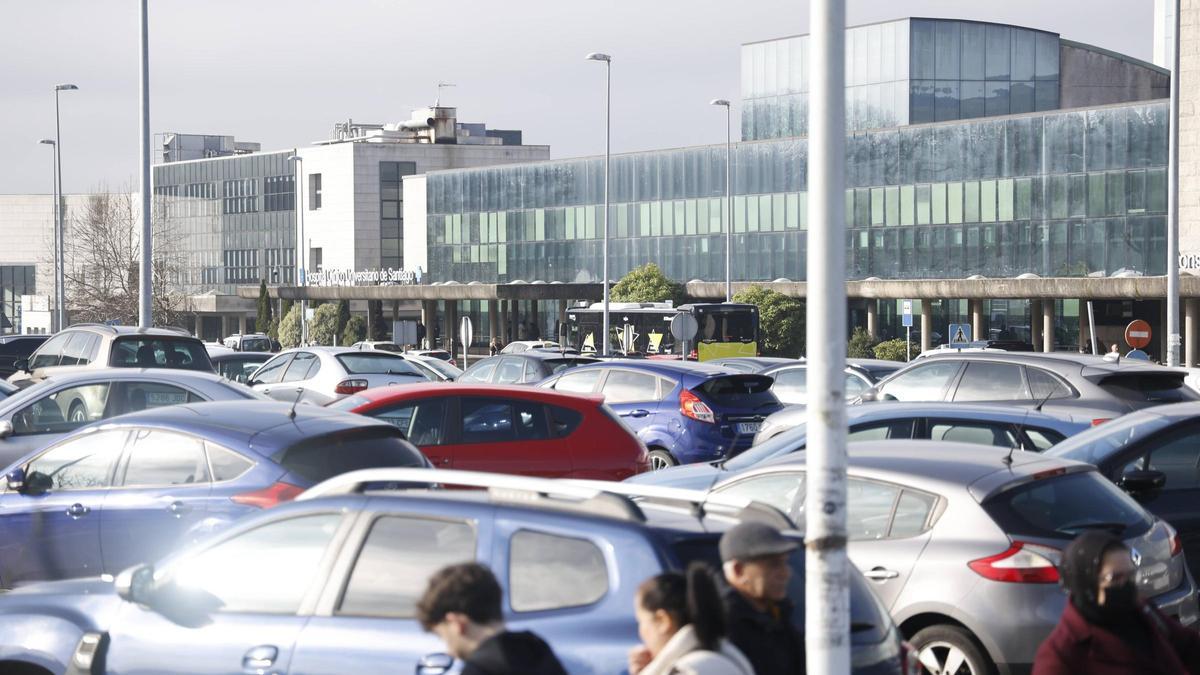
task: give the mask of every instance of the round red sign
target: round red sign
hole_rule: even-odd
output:
[[[1146,347],[1150,344],[1151,338],[1151,327],[1145,320],[1133,320],[1127,327],[1125,331],[1125,340],[1130,347],[1137,349],[1141,349]]]

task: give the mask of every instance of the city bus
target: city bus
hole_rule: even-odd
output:
[[[759,309],[754,305],[730,303],[693,303],[676,307],[668,303],[609,303],[611,352],[635,356],[666,358],[681,358],[683,345],[676,342],[670,331],[670,322],[679,313],[690,313],[696,320],[698,327],[697,336],[689,343],[689,358],[703,360],[739,356],[758,356]],[[584,353],[595,353],[600,350],[599,337],[603,321],[603,303],[568,308],[564,343]]]

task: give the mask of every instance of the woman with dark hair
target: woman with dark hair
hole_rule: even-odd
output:
[[[629,675],[754,675],[754,670],[744,655],[724,638],[726,631],[724,608],[711,573],[703,563],[693,563],[684,575],[673,571],[647,579],[639,587],[635,597],[635,612],[642,644],[629,653]]]
[[[1139,598],[1136,584],[1137,570],[1129,548],[1118,538],[1105,531],[1088,531],[1078,536],[1065,550],[1060,568],[1062,582],[1069,594],[1069,600],[1058,625],[1036,653],[1033,675],[1070,675],[1084,673],[1091,675],[1200,675],[1200,634],[1184,627]]]

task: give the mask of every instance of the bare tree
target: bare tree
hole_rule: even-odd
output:
[[[137,325],[139,310],[140,223],[138,201],[129,189],[118,192],[101,191],[89,196],[83,208],[67,223],[64,244],[65,267],[64,274],[68,307],[73,322],[102,322],[116,320],[129,325]],[[165,211],[156,203],[152,225],[154,248],[152,267],[153,325],[181,325],[190,303],[181,283],[186,258],[169,224],[161,215]]]

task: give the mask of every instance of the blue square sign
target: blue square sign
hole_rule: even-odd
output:
[[[970,324],[949,324],[949,345],[964,345],[972,342],[972,328]]]

